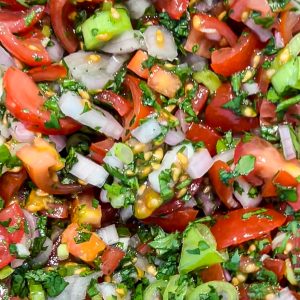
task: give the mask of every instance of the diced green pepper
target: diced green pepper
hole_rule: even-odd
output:
[[[194,80],[195,80],[199,83],[201,83],[207,87],[209,89],[210,93],[214,93],[221,85],[222,83],[219,78],[213,71],[209,70],[203,70],[195,73],[193,75]]]
[[[116,7],[109,10],[104,10],[97,12],[92,16],[85,21],[82,25],[82,31],[84,39],[84,45],[87,50],[96,50],[101,48],[105,43],[121,34],[126,31],[132,30],[132,26],[126,8],[116,8]]]
[[[158,296],[162,296],[166,287],[168,283],[167,281],[161,280],[157,280],[149,285],[145,290],[143,295],[143,299],[146,300],[150,300],[158,298]]]
[[[194,223],[187,229],[184,235],[181,256],[179,264],[179,269],[180,273],[187,273],[197,269],[203,268],[217,263],[224,262],[224,257],[216,249],[216,242],[209,228],[203,224]]]
[[[204,299],[215,299],[216,294],[222,297],[222,299],[238,300],[239,296],[237,291],[234,286],[229,283],[220,281],[211,281],[197,287],[188,295],[186,299],[189,300],[196,300],[204,298],[205,296],[208,297]]]
[[[45,293],[42,287],[42,285],[31,280],[29,282],[29,299],[32,300],[46,300]]]
[[[171,294],[175,295],[174,299],[179,300],[184,300],[185,298],[185,296],[188,291],[188,284],[185,280],[185,282],[180,282],[180,275],[174,275],[169,278],[169,281],[164,291],[162,300],[168,300],[170,299],[169,295]]]
[[[0,270],[0,280],[2,280],[6,278],[11,275],[14,271],[15,270],[10,267],[10,266],[6,266]]]

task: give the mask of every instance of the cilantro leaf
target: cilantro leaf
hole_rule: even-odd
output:
[[[174,194],[174,192],[172,188],[171,189],[170,184],[172,180],[171,169],[165,169],[167,170],[163,170],[159,175],[159,179],[160,191],[161,196],[164,201],[167,201],[173,198]]]

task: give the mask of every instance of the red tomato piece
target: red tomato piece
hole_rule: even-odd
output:
[[[6,230],[3,226],[0,226],[0,241],[1,239],[0,248],[0,269],[1,269],[7,265],[14,259],[11,255],[9,249],[10,240],[8,234]]]
[[[45,6],[38,5],[34,5],[29,9],[25,11],[14,11],[7,9],[1,9],[0,7],[0,23],[2,23],[6,25],[12,34],[13,33],[18,33],[30,30],[44,15],[45,11]]]
[[[47,209],[46,211],[42,211],[42,215],[43,214],[50,218],[57,219],[64,219],[68,218],[69,214],[69,203],[66,201],[62,202],[64,203],[54,203],[48,202],[47,205]]]
[[[231,184],[227,186],[222,181],[220,177],[220,172],[223,170],[227,171],[231,171],[231,169],[228,164],[222,161],[218,160],[219,161],[216,161],[208,172],[210,180],[213,186],[216,193],[220,199],[223,204],[225,204],[226,207],[230,209],[238,207],[238,203],[234,200],[233,195],[233,188]]]
[[[286,217],[272,209],[265,208],[263,212],[258,212],[263,208],[249,208],[245,209],[240,209],[232,211],[225,215],[217,219],[216,223],[212,226],[211,230],[217,242],[218,249],[222,249],[226,248],[230,246],[238,245],[244,242],[260,237],[278,227],[284,224]]]
[[[148,79],[149,75],[149,69],[145,68],[143,68],[143,62],[144,62],[148,59],[148,55],[145,51],[139,50],[138,50],[129,62],[127,66],[127,68],[133,72],[140,77],[145,78],[143,79]]]
[[[201,112],[205,105],[208,99],[209,91],[206,87],[200,84],[198,88],[198,90],[195,96],[192,100],[192,107],[194,111],[197,115]]]
[[[115,270],[118,266],[120,262],[123,258],[125,256],[125,252],[120,249],[116,247],[107,247],[104,251],[101,257],[102,265],[102,267],[101,268],[104,275],[111,275]]]
[[[111,106],[118,112],[120,116],[124,116],[125,115],[130,111],[132,107],[130,102],[123,97],[109,90],[105,90],[98,93],[94,98],[100,102],[107,104]]]
[[[217,141],[221,138],[219,134],[217,134],[215,130],[203,124],[199,123],[192,123],[189,127],[186,133],[186,138],[194,142],[202,141],[212,156],[216,154],[216,147]]]
[[[6,203],[18,192],[23,184],[27,178],[27,174],[24,168],[22,170],[16,173],[8,172],[4,173],[0,178],[0,197],[4,199]]]
[[[153,1],[156,8],[160,11],[166,11],[171,18],[174,19],[179,20],[184,13],[185,13],[187,9],[189,4],[189,0],[155,0]]]
[[[181,209],[169,214],[162,217],[150,217],[143,220],[142,221],[143,223],[148,224],[154,224],[160,226],[164,231],[169,232],[179,231],[182,232],[187,227],[189,223],[195,220],[198,213],[198,210],[197,210],[190,208],[183,208]]]
[[[284,260],[278,259],[267,258],[263,260],[263,266],[267,269],[275,273],[279,281],[282,279],[285,273],[285,266],[286,268],[285,262]]]
[[[147,243],[143,243],[139,245],[138,245],[136,249],[141,255],[145,255],[151,252],[152,250],[152,249]]]
[[[250,64],[252,55],[255,49],[259,48],[259,41],[257,37],[254,33],[244,32],[239,39],[235,46],[231,48],[229,47],[219,49],[212,52],[211,59],[211,66],[214,71],[219,74],[225,76],[229,76],[237,72],[244,70]]]
[[[40,132],[46,134],[53,134],[64,135],[72,133],[80,129],[81,125],[70,118],[66,117],[59,120],[61,129],[47,128],[44,123],[50,119],[50,111],[48,111],[43,108],[44,98],[39,95],[40,91],[32,79],[25,73],[15,68],[9,68],[5,74],[3,80],[4,87],[6,92],[6,98],[5,105],[12,115],[25,124],[31,130]],[[18,87],[16,90],[16,81],[18,83]]]
[[[38,67],[30,69],[27,73],[35,82],[48,81],[55,81],[59,79],[64,78],[67,76],[67,68],[61,65],[53,65]]]
[[[183,208],[184,204],[183,200],[175,199],[170,201],[166,203],[165,203],[157,209],[152,213],[152,217],[166,215],[174,212],[175,211],[179,210],[179,209]]]
[[[213,281],[217,280],[218,281],[226,281],[225,274],[224,276],[224,271],[221,264],[219,263],[208,267],[208,268],[201,270],[200,273],[201,278],[205,284],[205,282]]]
[[[51,22],[54,32],[56,36],[59,40],[64,48],[70,53],[74,52],[77,50],[79,43],[71,25],[69,21],[68,15],[71,11],[72,5],[68,0],[50,0],[50,10]]]
[[[36,38],[20,39],[13,35],[8,28],[8,27],[3,24],[0,24],[0,41],[5,48],[14,56],[21,61],[25,63],[30,66],[37,66],[46,65],[51,63],[48,53],[45,48],[42,44],[40,40]]]
[[[299,15],[295,14],[295,12],[285,11],[281,13],[280,17],[280,21],[278,27],[280,33],[285,45],[290,41],[293,36],[293,31],[296,25],[298,24],[299,20]]]
[[[108,151],[112,148],[115,142],[112,138],[108,138],[100,142],[92,143],[90,147],[91,157],[93,160],[101,164],[103,163],[103,159]]]
[[[10,242],[12,243],[16,243],[20,242],[24,234],[24,222],[25,218],[23,212],[18,203],[13,203],[7,207],[0,212],[0,221],[3,222],[10,221],[8,224],[9,228],[6,226],[5,228],[9,237]]]
[[[250,118],[236,115],[235,113],[228,109],[224,109],[222,106],[227,103],[233,99],[233,94],[231,86],[229,83],[227,83],[220,86],[217,91],[215,96],[207,107],[205,112],[206,124],[211,127],[216,129],[218,128],[223,131],[227,131],[231,130],[234,132],[239,132],[248,131],[252,129],[257,128],[259,124],[258,118]]]

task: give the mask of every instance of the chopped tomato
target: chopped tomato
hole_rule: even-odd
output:
[[[11,172],[7,172],[0,176],[0,197],[4,199],[6,203],[18,192],[23,184],[27,178],[27,174],[24,168],[20,171],[15,173]]]
[[[151,252],[152,250],[152,248],[146,243],[140,243],[142,244],[138,245],[136,249],[138,253],[142,254],[140,255],[145,255]]]
[[[219,34],[224,37],[231,47],[235,46],[235,45],[237,41],[237,37],[233,31],[231,29],[226,23],[221,21],[217,18],[212,16],[201,13],[198,13],[193,16],[192,22],[192,26],[197,30],[203,33],[207,33],[212,31]]]
[[[45,99],[40,95],[40,91],[32,79],[25,73],[15,68],[11,67],[6,72],[3,79],[4,88],[6,92],[6,99],[5,103],[6,107],[14,117],[23,122],[25,126],[31,130],[40,132],[46,134],[54,134],[63,135],[70,134],[80,129],[81,125],[68,117],[64,117],[59,120],[60,128],[49,128],[46,122],[50,120],[51,112],[46,110],[43,106]],[[16,90],[16,81],[18,83],[18,87]]]
[[[200,141],[204,142],[205,145],[211,155],[215,155],[216,153],[216,147],[217,141],[221,138],[219,134],[217,134],[215,130],[203,124],[199,123],[192,123],[189,127],[186,133],[186,138],[194,142],[198,142]]]
[[[68,201],[64,201],[63,203],[49,202],[47,202],[47,210],[41,212],[42,214],[47,216],[48,218],[57,219],[67,219],[69,215],[69,205]]]
[[[13,11],[8,9],[2,8],[4,9],[0,9],[0,23],[4,24],[7,26],[11,33],[18,33],[30,30],[43,16],[45,12],[45,6],[38,5],[34,5],[29,9],[25,11],[24,10],[20,11]]]
[[[210,180],[216,193],[220,199],[223,204],[225,204],[226,207],[230,209],[238,207],[238,203],[234,200],[233,195],[233,188],[231,184],[227,185],[223,183],[220,176],[220,172],[223,170],[227,171],[231,171],[231,169],[228,164],[222,161],[218,160],[213,165],[208,172]]]
[[[132,96],[133,104],[133,110],[128,113],[125,117],[125,127],[127,130],[131,130],[137,127],[138,127],[140,120],[145,118],[153,111],[152,107],[147,106],[143,105],[142,100],[143,93],[139,86],[140,82],[141,81],[137,78],[130,75],[126,75],[124,82],[126,88],[130,90]]]
[[[21,61],[25,63],[30,66],[36,66],[47,65],[51,63],[48,53],[45,48],[42,44],[40,40],[36,38],[20,39],[13,35],[5,24],[0,24],[0,41],[5,48],[14,56]]]
[[[134,56],[132,58],[126,67],[140,77],[145,78],[143,79],[148,79],[149,75],[149,69],[145,68],[143,68],[143,62],[145,62],[148,58],[148,56],[146,52],[141,50],[138,50]]]
[[[109,90],[105,90],[98,93],[95,97],[95,99],[102,103],[103,103],[107,104],[111,106],[118,112],[120,116],[124,116],[125,115],[130,111],[132,107],[130,102],[123,97]]]
[[[148,224],[154,224],[160,226],[161,228],[167,232],[171,232],[178,231],[182,232],[186,228],[189,223],[195,220],[198,213],[198,210],[197,210],[190,208],[183,208],[176,211],[161,217],[149,217],[145,219],[142,220],[143,223]]]
[[[102,264],[101,269],[104,275],[111,275],[115,270],[118,266],[120,262],[123,258],[125,256],[125,252],[120,249],[116,247],[107,247],[104,251],[101,257]]]
[[[103,162],[103,159],[108,151],[111,149],[115,142],[112,138],[108,138],[104,140],[99,142],[93,143],[91,144],[90,149],[91,157],[92,159],[100,164],[104,163]]]
[[[71,3],[67,0],[50,0],[50,10],[51,22],[54,32],[56,36],[59,40],[64,48],[70,53],[74,52],[77,50],[79,43],[72,27],[70,23],[69,17],[69,13],[71,13],[72,9]]]
[[[1,239],[0,248],[0,269],[1,269],[10,263],[14,258],[15,257],[12,257],[10,253],[9,248],[10,241],[9,236],[6,229],[2,226],[0,226],[0,241]]]
[[[174,19],[179,20],[184,13],[185,13],[187,9],[189,4],[189,0],[155,0],[153,1],[156,8],[160,11],[166,11],[171,18]]]
[[[192,107],[194,111],[196,114],[197,115],[201,112],[205,105],[208,99],[209,91],[206,87],[200,84],[198,87],[198,88],[197,92],[195,96],[192,100]]]
[[[53,63],[53,65],[38,67],[30,69],[27,73],[35,82],[46,81],[55,81],[59,79],[64,78],[67,76],[67,70],[65,66],[59,65],[54,65]]]
[[[276,112],[276,105],[267,100],[263,99],[263,100],[260,107],[260,121],[262,125],[268,125],[273,124],[276,120],[277,119]]]
[[[222,249],[226,248],[230,246],[238,245],[244,242],[261,237],[265,234],[270,232],[274,229],[284,224],[286,217],[272,209],[262,208],[249,208],[245,209],[240,209],[229,212],[225,215],[217,218],[216,224],[212,226],[211,230],[217,242],[218,249]]]
[[[212,52],[211,61],[211,66],[214,71],[219,74],[225,76],[229,76],[237,72],[244,70],[250,64],[252,55],[255,49],[259,48],[259,42],[257,37],[254,33],[244,32],[239,39],[235,46],[230,48],[228,47],[219,49]]]
[[[172,213],[175,211],[179,210],[179,209],[183,208],[184,204],[183,200],[175,199],[168,202],[167,202],[162,205],[152,213],[152,217],[156,216],[160,216]]]
[[[66,243],[69,251],[72,255],[86,262],[90,263],[94,261],[100,252],[102,252],[105,248],[105,244],[96,233],[88,231],[87,229],[81,228],[76,223],[71,223],[65,230],[62,235],[62,243]]]
[[[299,15],[294,12],[289,11],[285,11],[281,13],[280,17],[280,21],[278,27],[280,33],[283,40],[285,46],[290,41],[293,36],[294,29],[295,27],[298,23],[300,19]]]
[[[221,264],[219,263],[218,263],[200,271],[200,276],[204,283],[206,282],[213,281],[226,281],[225,274],[224,276],[224,271]]]
[[[2,224],[7,222],[7,224],[5,224],[5,228],[7,231],[8,236],[11,243],[19,243],[24,235],[24,224],[25,218],[23,212],[18,203],[13,203],[1,211],[0,212],[0,221]]]
[[[221,107],[233,99],[233,94],[231,86],[229,83],[227,83],[220,86],[217,91],[215,96],[207,107],[205,112],[206,124],[211,127],[216,129],[220,129],[224,131],[232,130],[234,132],[241,132],[250,130],[258,127],[258,118],[250,118],[236,115],[235,113],[228,109]]]
[[[150,75],[147,82],[149,87],[153,89],[155,91],[165,96],[170,98],[175,97],[176,93],[180,88],[182,84],[178,76],[164,69],[157,65],[156,65],[152,67],[150,71]]]
[[[285,269],[286,265],[284,260],[278,259],[267,258],[263,260],[263,266],[267,269],[275,273],[277,277],[278,281],[280,281],[283,277],[285,273]]]

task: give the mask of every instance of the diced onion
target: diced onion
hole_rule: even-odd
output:
[[[118,158],[110,154],[108,154],[104,157],[103,161],[108,165],[113,168],[116,168],[122,170],[124,165]]]
[[[286,160],[290,160],[296,158],[296,152],[293,143],[289,127],[288,125],[279,125],[278,128],[284,156]]]
[[[111,245],[115,244],[119,242],[119,237],[117,232],[116,227],[113,223],[112,225],[107,226],[98,230],[97,233],[101,238],[107,245]]]
[[[44,250],[43,250],[34,258],[33,259],[33,263],[36,265],[44,265],[48,260],[52,251],[53,244],[52,240],[47,237],[43,245]]]
[[[182,131],[178,128],[179,129],[173,129],[169,130],[165,138],[165,143],[171,146],[175,146],[180,143],[185,139],[185,136]]]
[[[76,93],[68,91],[62,95],[59,101],[59,105],[61,110],[65,115],[70,117],[82,124],[92,128],[108,136],[116,139],[120,138],[123,132],[123,128],[114,118],[111,114],[104,110],[99,108],[92,108],[86,112],[83,111],[85,107],[83,102],[81,98]]]
[[[273,36],[271,31],[267,29],[266,29],[259,25],[255,23],[253,19],[251,18],[249,18],[245,23],[246,27],[247,26],[256,33],[259,38],[262,42],[266,42],[267,41]]]
[[[18,256],[22,258],[25,258],[30,256],[30,252],[26,246],[20,243],[16,243],[18,244],[15,244],[17,253],[18,253]]]
[[[285,232],[280,232],[282,233],[278,233],[274,239],[272,241],[272,250],[274,251],[277,247],[281,246],[283,242],[286,238],[287,236]]]
[[[122,222],[126,223],[133,215],[133,209],[131,205],[125,208],[122,208],[120,211],[120,217],[122,221]]]
[[[151,2],[148,0],[139,0],[137,5],[137,3],[136,0],[128,0],[125,4],[129,11],[130,16],[132,19],[136,19],[136,20],[140,18],[144,15],[146,9],[150,6],[151,6]]]
[[[134,234],[130,239],[129,244],[132,248],[136,248],[141,242],[138,235],[136,234]]]
[[[194,153],[192,157],[190,158],[187,170],[187,172],[192,179],[202,178],[201,177],[206,174],[213,164],[213,160],[208,150],[206,148],[198,151],[199,152]]]
[[[101,188],[104,184],[109,175],[105,169],[91,160],[87,158],[80,154],[76,153],[77,160],[78,160],[72,167],[70,171],[71,174],[84,181],[85,182],[98,187]]]
[[[297,299],[292,293],[288,287],[287,287],[283,289],[272,298],[272,300],[295,300]]]
[[[150,55],[162,59],[172,61],[176,58],[178,54],[177,51],[177,47],[174,40],[172,33],[162,26],[149,26],[144,33],[145,43],[146,43],[147,51]]]
[[[154,139],[161,134],[161,128],[159,124],[156,120],[152,119],[148,120],[138,127],[131,132],[132,136],[136,138],[139,142],[144,143],[148,143],[152,141]]]
[[[102,189],[100,193],[100,198],[101,202],[105,203],[109,203],[109,200],[107,196],[107,191],[104,189]]]
[[[284,42],[280,32],[276,30],[275,31],[274,35],[275,39],[275,45],[277,49],[280,49],[284,47]]]
[[[184,111],[180,109],[175,113],[175,115],[178,119],[182,130],[184,134],[185,133],[186,133],[189,127],[189,125],[186,121],[186,115]]]
[[[52,62],[58,62],[62,59],[64,54],[64,50],[63,48],[57,40],[53,37],[51,37],[51,46],[49,46],[46,48],[50,58]]]
[[[49,135],[49,139],[54,143],[57,151],[60,152],[66,147],[66,136],[62,135]]]
[[[109,60],[106,70],[108,74],[113,74],[117,72],[122,66],[124,62],[128,59],[128,55],[113,55]]]
[[[117,297],[116,288],[113,284],[105,282],[102,283],[97,285],[96,286],[97,290],[99,291],[103,299],[104,300],[109,300],[115,297],[116,299]]]
[[[254,82],[255,83],[244,83],[243,86],[244,91],[246,91],[248,95],[254,95],[260,92],[258,84]]]
[[[6,67],[14,66],[15,65],[14,61],[12,57],[4,48],[0,46],[0,65]]]
[[[12,136],[16,141],[24,143],[31,143],[33,140],[35,136],[34,133],[26,129],[26,128],[23,123],[19,122],[13,122],[9,130]]]
[[[231,150],[227,150],[218,154],[213,157],[213,160],[214,162],[219,160],[227,163],[228,162],[233,160],[234,156],[235,149],[229,149]]]
[[[117,243],[122,244],[119,246],[123,249],[122,250],[126,252],[128,250],[130,238],[128,237],[121,237],[123,238],[119,238],[119,242]]]

